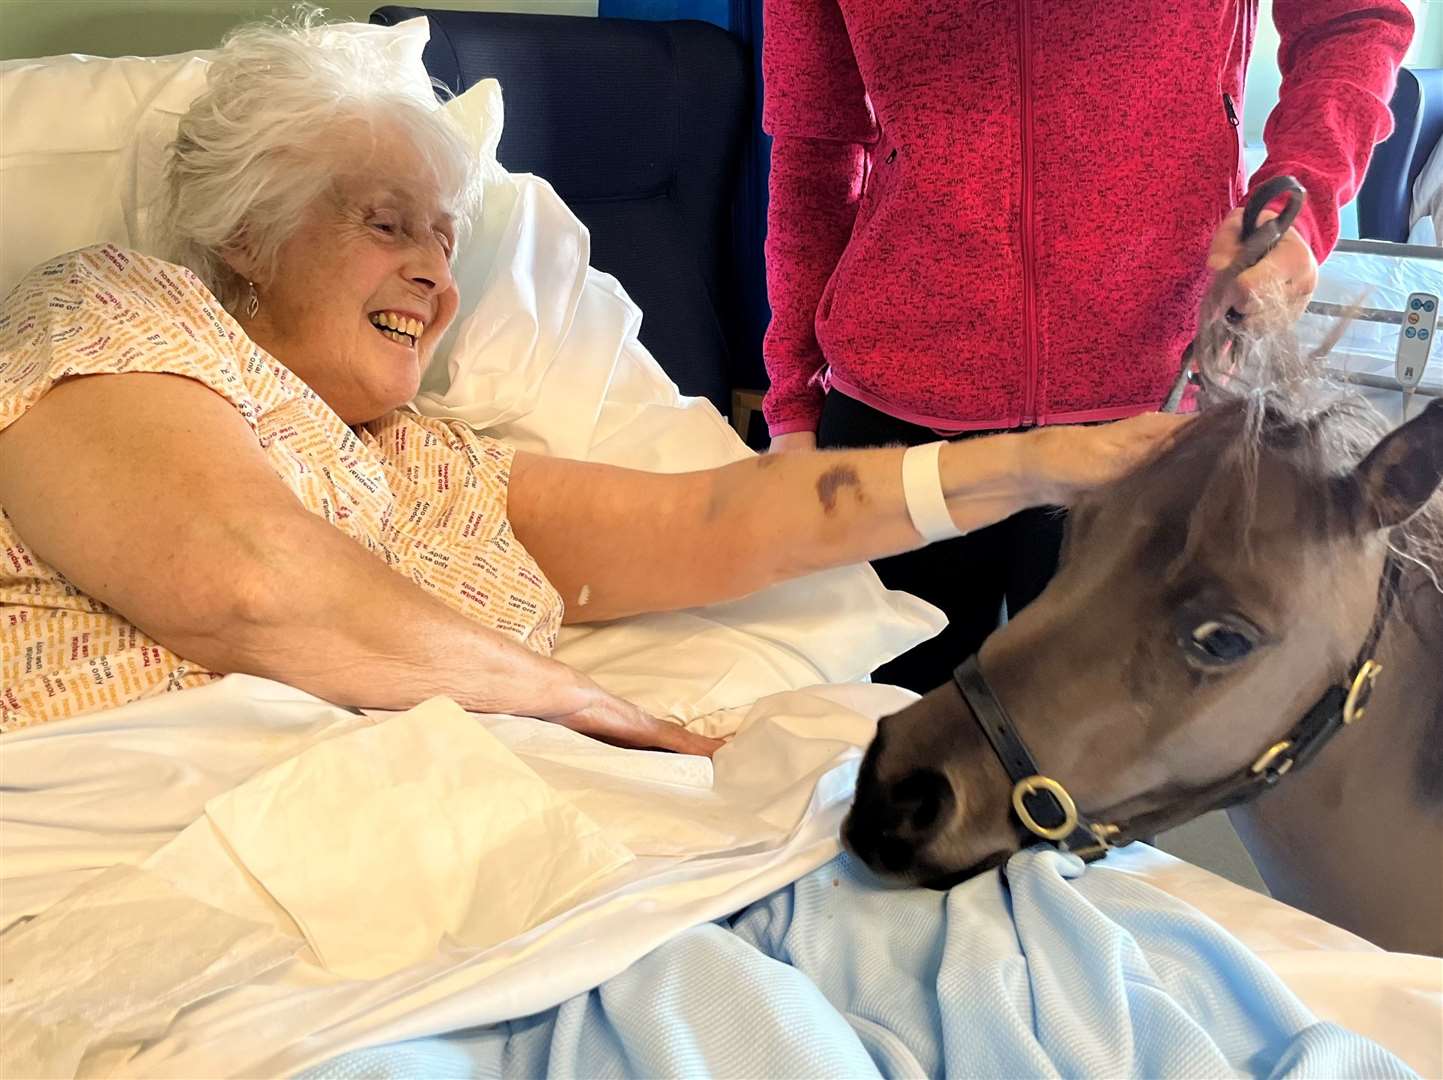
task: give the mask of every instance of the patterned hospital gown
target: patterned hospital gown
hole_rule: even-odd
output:
[[[159,371],[196,379],[229,401],[250,424],[271,465],[304,505],[452,608],[545,654],[554,648],[563,602],[508,527],[506,500],[513,450],[462,426],[398,412],[357,429],[349,428],[306,384],[252,342],[190,271],[132,252],[105,245],[74,252],[35,269],[0,303],[0,431],[18,419],[58,381],[70,376]],[[119,614],[79,591],[28,547],[0,506],[0,732],[16,729],[202,684],[219,677],[150,639]]]

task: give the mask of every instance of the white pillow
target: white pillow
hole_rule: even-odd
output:
[[[1440,140],[1431,152],[1413,187],[1410,211],[1410,243],[1437,246],[1443,243],[1440,226],[1443,226],[1443,140]]]
[[[0,62],[0,295],[6,293],[34,265],[68,251],[103,242],[141,249],[145,211],[156,195],[167,144],[174,138],[177,121],[204,87],[209,50],[155,58],[124,57],[113,59],[74,55]],[[421,56],[430,35],[427,19],[415,18],[392,28],[351,22],[331,25],[324,32],[372,39],[404,66],[419,95],[435,100]]]
[[[497,152],[504,125],[504,105],[502,89],[495,77],[476,82],[460,95],[449,100],[444,107],[467,133],[476,148],[482,195],[480,212],[469,237],[463,238],[453,269],[460,294],[460,303],[456,317],[437,345],[429,378],[429,387],[445,386],[445,360],[453,349],[460,327],[473,312],[484,291],[497,251],[497,245],[479,238],[499,236],[510,218],[516,193],[510,177],[497,161]],[[490,298],[493,307],[504,300],[493,291]]]

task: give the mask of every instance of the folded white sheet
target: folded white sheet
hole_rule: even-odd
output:
[[[458,947],[483,949],[518,935],[571,906],[577,896],[632,859],[630,851],[607,837],[597,823],[570,804],[454,702],[438,698],[376,725],[328,740],[209,801],[205,813],[220,839],[215,856],[237,859],[299,927],[323,968],[351,978],[374,979],[427,959],[447,939]]]

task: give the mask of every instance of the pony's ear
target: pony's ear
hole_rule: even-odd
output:
[[[1443,399],[1434,399],[1418,416],[1386,435],[1353,471],[1348,484],[1358,502],[1356,520],[1363,530],[1391,528],[1408,520],[1424,506],[1443,482]]]

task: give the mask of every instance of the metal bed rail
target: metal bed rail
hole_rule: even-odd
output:
[[[1443,262],[1443,247],[1370,240],[1344,240],[1337,243],[1334,251]],[[1306,307],[1309,313],[1332,317],[1347,317],[1357,321],[1402,326],[1406,314],[1399,310],[1313,301]],[[1393,376],[1367,372],[1354,372],[1330,366],[1327,370],[1330,376],[1352,384],[1404,393],[1404,386]],[[1443,381],[1424,379],[1411,392],[1424,396],[1443,397]]]

